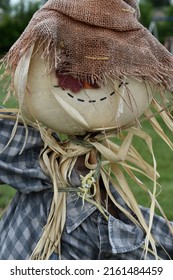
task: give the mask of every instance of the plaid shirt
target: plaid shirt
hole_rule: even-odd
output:
[[[29,133],[25,147],[22,153],[20,153],[25,137],[25,128],[19,124],[16,132],[14,138],[8,143],[15,123],[8,120],[0,119],[0,152],[0,180],[1,184],[8,184],[17,190],[16,194],[0,222],[0,259],[29,259],[30,256],[41,236],[43,227],[46,223],[52,198],[51,183],[49,179],[42,171],[39,164],[38,157],[43,144],[38,131],[29,127]],[[108,259],[127,260],[142,259],[143,255],[143,245],[145,241],[145,234],[141,228],[131,222],[124,214],[120,213],[118,219],[110,214],[108,223],[99,211],[92,205],[86,201],[83,208],[82,200],[74,193],[67,194],[67,216],[61,242],[62,254],[61,258],[65,260],[89,260]],[[157,247],[159,256],[165,259],[173,258],[173,238],[164,219],[155,215],[152,228],[152,233],[158,245]],[[112,190],[114,197],[123,207],[127,207],[122,199],[115,190]],[[149,219],[149,210],[143,207],[140,207],[147,222]],[[153,255],[148,252],[147,259],[154,259]],[[50,259],[58,259],[59,257],[54,253]],[[3,150],[7,143],[8,147]]]

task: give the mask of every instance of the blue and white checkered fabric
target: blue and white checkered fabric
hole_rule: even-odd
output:
[[[29,133],[24,150],[20,155],[25,136],[25,129],[20,123],[14,137],[8,146],[0,155],[0,182],[10,185],[17,190],[16,194],[0,222],[0,259],[10,260],[29,259],[32,252],[41,236],[43,227],[46,223],[52,198],[51,183],[48,177],[43,173],[39,164],[38,157],[43,144],[38,131],[29,127]],[[94,260],[101,259],[138,260],[143,258],[143,246],[145,239],[145,235],[142,229],[132,223],[124,214],[120,213],[118,219],[109,214],[109,221],[107,222],[99,211],[92,205],[86,202],[83,207],[82,200],[74,193],[67,194],[67,213],[66,224],[63,233],[61,242],[62,244],[61,248],[62,254],[61,259],[68,260]],[[159,256],[165,259],[173,258],[173,238],[164,219],[155,215],[152,229],[152,233],[158,245],[157,247]],[[8,142],[14,125],[13,121],[0,119],[0,152]],[[127,207],[124,202],[114,190],[112,192],[115,198],[123,207]],[[149,210],[145,208],[140,207],[147,222],[149,219]],[[147,259],[154,259],[153,255],[148,252]],[[60,259],[55,253],[51,257],[51,259]]]

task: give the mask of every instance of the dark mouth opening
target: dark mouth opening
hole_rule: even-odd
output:
[[[56,76],[58,84],[58,86],[62,88],[63,90],[68,89],[72,91],[73,93],[77,93],[81,91],[83,89],[97,89],[101,87],[96,83],[90,84],[87,82],[74,77],[70,75],[61,73],[57,71],[56,72]]]

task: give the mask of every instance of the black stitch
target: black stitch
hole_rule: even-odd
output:
[[[90,100],[89,103],[95,103],[97,101],[95,100]]]
[[[116,93],[114,92],[113,92],[109,95],[111,96]]]
[[[102,98],[99,100],[102,101],[108,98],[106,97]]]
[[[81,99],[76,99],[81,102],[85,102],[85,100]]]
[[[55,89],[56,88],[60,87],[58,85],[54,85]]]
[[[69,96],[73,98],[75,97],[71,94],[69,93],[68,93]]]
[[[123,82],[121,82],[121,85],[120,83],[119,88],[122,86]]]
[[[128,85],[130,83],[128,82],[123,83],[125,82],[121,82],[121,85],[120,83],[119,88],[123,85]]]

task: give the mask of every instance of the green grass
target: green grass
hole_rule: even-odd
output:
[[[14,189],[7,185],[0,185],[0,216],[1,214],[7,206],[14,195],[16,191]]]
[[[14,189],[7,185],[0,185],[0,215],[1,215],[5,208],[6,208],[10,201],[13,197],[16,191]],[[17,102],[13,95],[12,97],[11,95],[10,99],[4,104],[3,105],[6,95],[6,91],[4,89],[4,84],[1,80],[0,83],[0,106],[3,106],[9,108],[16,108],[17,106]],[[0,76],[2,72],[2,68],[0,71]]]
[[[0,80],[0,106],[3,106],[9,108],[16,108],[17,106],[17,101],[15,97],[11,95],[9,99],[9,100],[6,101],[4,105],[4,103],[6,96],[6,91],[5,93],[3,86],[3,84]]]
[[[167,215],[170,220],[173,220],[173,204],[172,200],[173,196],[173,153],[167,145],[157,135],[153,130],[149,124],[144,123],[145,130],[150,134],[153,140],[153,147],[154,151],[157,161],[157,169],[161,176],[158,181],[162,186],[162,191],[158,198],[158,200],[162,206],[163,209]],[[10,200],[13,196],[15,192],[13,189],[3,184],[0,188],[0,212],[4,209]],[[133,189],[138,202],[142,205],[149,207],[149,199],[145,192],[143,191],[131,181],[132,190]],[[135,145],[140,152],[144,158],[151,161],[151,159],[147,150],[146,145],[143,140],[134,140]],[[5,105],[5,107],[16,107],[17,103],[15,99],[11,98]],[[2,93],[3,85],[1,82],[0,87],[0,106],[4,99],[5,93]],[[164,125],[163,126],[166,133],[171,139],[173,141],[172,135]],[[143,178],[144,183],[152,189],[151,183],[145,178]]]
[[[153,143],[153,148],[157,163],[157,170],[160,175],[158,182],[162,186],[161,192],[157,198],[160,204],[170,220],[173,220],[173,200],[172,202],[173,194],[173,152],[167,145],[164,141],[160,139],[160,137],[156,134],[148,123],[144,123],[144,127],[146,132],[152,137]],[[135,184],[132,188],[139,203],[147,207],[151,206],[149,198],[143,190]],[[139,141],[135,140],[136,147],[144,159],[148,160],[152,162],[151,158],[143,140]],[[167,129],[160,118],[158,118],[163,127],[165,132],[173,142],[173,136],[171,132]],[[144,183],[148,186],[151,191],[153,187],[153,183],[146,178],[142,178]],[[155,212],[159,213],[158,211]]]

